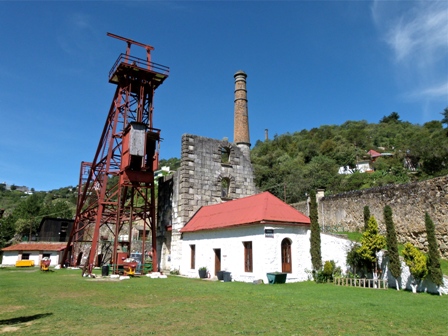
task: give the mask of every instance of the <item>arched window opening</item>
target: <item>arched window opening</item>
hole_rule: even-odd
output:
[[[221,150],[221,163],[228,164],[230,161],[230,148],[228,147],[222,147]]]
[[[229,178],[223,178],[221,181],[221,197],[226,198],[230,197],[229,196],[230,181]]]
[[[293,272],[292,271],[291,250],[291,240],[287,238],[286,238],[282,240],[281,246],[282,266],[282,272],[289,273]]]

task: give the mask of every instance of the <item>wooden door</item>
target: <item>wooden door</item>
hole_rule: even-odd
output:
[[[281,244],[282,264],[282,272],[291,273],[292,271],[291,252],[291,242],[288,238],[283,239],[283,240]]]
[[[221,249],[214,249],[215,257],[215,267],[214,274],[217,275],[217,274],[221,269]]]

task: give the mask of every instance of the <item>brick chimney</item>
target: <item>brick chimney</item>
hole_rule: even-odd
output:
[[[234,76],[235,80],[234,119],[234,142],[243,152],[246,157],[250,159],[250,140],[249,131],[248,114],[247,99],[246,80],[247,74],[240,70],[236,72]]]

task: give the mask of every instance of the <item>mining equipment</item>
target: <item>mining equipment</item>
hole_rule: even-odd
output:
[[[158,167],[158,156],[160,141],[160,129],[153,128],[153,99],[155,91],[169,75],[169,68],[151,61],[152,46],[140,43],[108,32],[108,36],[123,41],[127,44],[126,53],[120,54],[109,73],[109,82],[117,86],[93,161],[81,163],[76,214],[75,221],[62,260],[69,260],[71,266],[84,266],[83,275],[90,275],[94,266],[111,265],[115,274],[123,260],[127,259],[132,248],[132,229],[137,221],[143,224],[143,232],[141,252],[142,264],[146,255],[152,254],[152,270],[158,271],[156,240],[154,172]],[[129,54],[132,45],[144,48],[146,52],[146,59],[138,58]],[[150,252],[145,250],[145,244],[148,230],[152,242]]]
[[[51,263],[51,262],[50,258],[46,257],[42,258],[42,259],[40,263],[40,270],[43,271],[49,271],[49,267]]]

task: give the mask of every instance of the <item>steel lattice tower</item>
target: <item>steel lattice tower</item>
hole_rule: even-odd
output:
[[[156,240],[154,172],[158,165],[158,155],[160,136],[160,130],[153,127],[153,99],[155,90],[169,76],[169,68],[162,65],[151,62],[151,51],[153,47],[109,33],[106,35],[127,42],[126,53],[120,55],[109,73],[109,82],[117,86],[94,159],[91,163],[82,162],[79,181],[77,209],[73,228],[62,261],[69,260],[70,264],[80,264],[82,252],[89,254],[84,269],[90,275],[94,266],[99,266],[107,262],[117,265],[131,249],[131,234],[134,223],[138,221],[143,222],[143,231],[141,255],[143,264],[145,256],[146,231],[151,232],[153,270],[158,271]],[[132,44],[142,47],[146,50],[146,60],[129,55]],[[128,241],[120,241],[120,237],[127,237]]]

